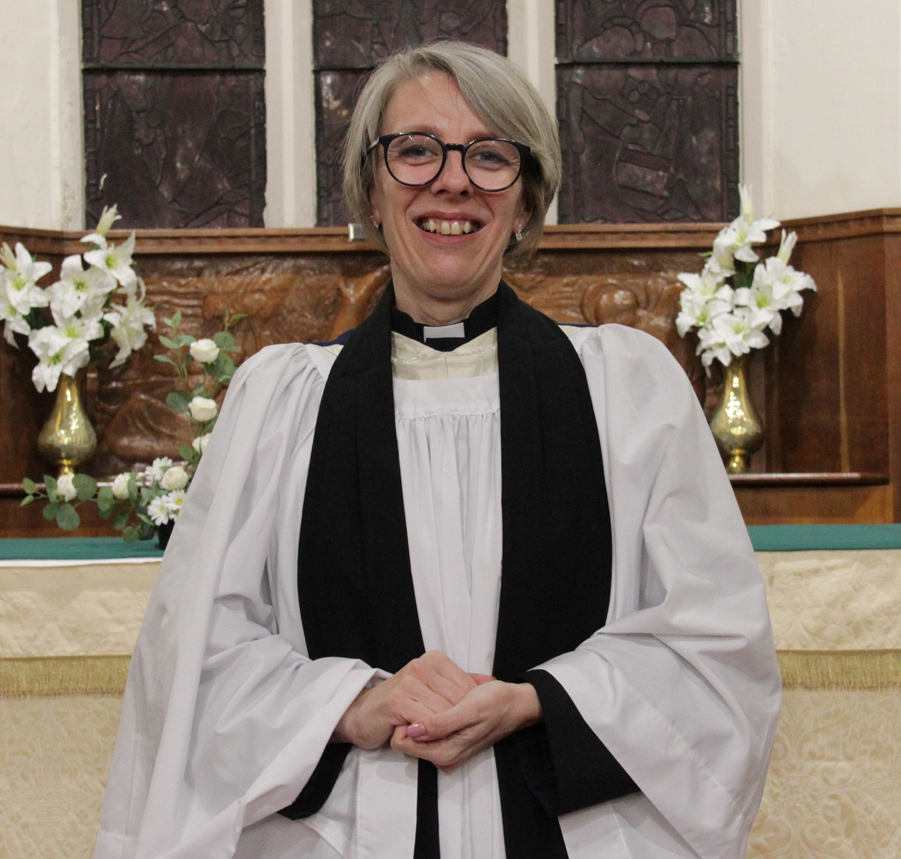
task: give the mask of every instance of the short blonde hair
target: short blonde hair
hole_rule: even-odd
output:
[[[540,242],[546,211],[559,187],[562,172],[560,148],[556,125],[537,92],[522,72],[509,60],[486,49],[458,41],[440,41],[402,51],[391,56],[380,64],[364,87],[354,112],[344,147],[344,193],[350,219],[362,223],[369,237],[387,254],[388,249],[381,232],[372,223],[370,217],[370,195],[375,182],[374,159],[366,156],[368,148],[379,136],[382,119],[392,96],[400,85],[431,72],[443,72],[454,81],[471,109],[494,135],[518,141],[530,147],[531,153],[524,163],[521,177],[524,203],[529,216],[521,242],[511,242],[506,251],[518,254],[532,250]]]

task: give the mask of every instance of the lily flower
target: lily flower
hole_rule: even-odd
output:
[[[117,206],[113,205],[112,207],[104,207],[95,232],[104,238],[115,221],[122,219],[118,213]]]
[[[109,273],[129,294],[133,294],[137,285],[137,277],[132,268],[132,257],[135,245],[135,234],[133,231],[130,236],[120,247],[107,243],[104,236],[102,245],[91,251],[85,252],[84,258],[89,264]]]
[[[147,339],[147,328],[154,329],[156,320],[153,311],[145,306],[142,301],[144,293],[143,283],[140,296],[129,294],[125,305],[113,305],[112,309],[104,314],[104,319],[112,324],[111,336],[118,346],[119,350],[110,366],[114,367],[121,366],[132,352],[143,347]]]
[[[49,263],[36,262],[21,243],[17,243],[14,257],[8,245],[4,244],[0,256],[7,270],[5,277],[7,298],[9,302],[20,314],[27,315],[32,308],[46,306],[50,303],[46,293],[36,282],[53,269]]]
[[[79,311],[88,316],[98,316],[103,307],[108,294],[117,287],[116,281],[109,273],[91,265],[86,271],[83,267],[81,255],[68,256],[64,261],[61,268],[60,280],[47,289],[50,300],[51,311],[65,317],[72,316]]]

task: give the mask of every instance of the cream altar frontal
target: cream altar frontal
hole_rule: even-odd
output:
[[[893,859],[901,854],[901,618],[901,526],[775,526],[750,529],[765,582],[785,689],[783,708],[763,802],[751,835],[747,857]],[[7,857],[88,857],[92,853],[129,660],[162,553],[145,543],[133,550],[114,539],[62,539],[54,540],[0,540],[0,696],[3,766],[0,770],[0,855]]]

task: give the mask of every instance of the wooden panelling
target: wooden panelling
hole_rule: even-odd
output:
[[[807,295],[801,318],[787,317],[782,335],[751,362],[751,390],[768,426],[765,449],[754,458],[752,470],[776,475],[772,478],[737,484],[736,493],[749,522],[880,522],[901,520],[901,210],[882,210],[789,223],[800,234],[794,265],[815,277],[819,292]],[[187,330],[201,337],[218,329],[224,309],[249,314],[236,332],[241,360],[269,343],[331,338],[362,319],[390,276],[385,259],[366,243],[348,241],[346,229],[139,230],[135,260],[159,319],[182,308]],[[677,337],[673,322],[678,302],[678,271],[699,270],[720,224],[564,225],[549,228],[537,254],[531,260],[511,262],[504,275],[527,301],[562,322],[617,322],[645,329],[666,343],[690,376],[708,409],[717,401],[717,373],[706,381],[690,342]],[[102,437],[99,456],[86,468],[100,478],[168,451],[179,430],[161,403],[173,380],[151,356],[162,349],[157,336],[121,369],[92,368],[87,387],[88,408]],[[46,469],[36,452],[36,438],[53,396],[36,394],[29,379],[33,358],[0,342],[0,485],[17,485],[24,475],[39,479]],[[82,251],[81,234],[0,227],[0,241],[23,241],[32,252],[58,266],[65,255]],[[20,510],[10,492],[0,492],[0,535],[57,533],[34,505]],[[887,483],[848,478],[849,484],[780,485],[780,474],[868,473]],[[128,234],[112,232],[114,242]]]

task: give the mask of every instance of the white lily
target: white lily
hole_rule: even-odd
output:
[[[776,256],[787,266],[797,240],[797,234],[794,232],[787,233],[783,230],[781,234],[780,246]]]
[[[111,336],[118,346],[119,350],[110,366],[117,367],[124,363],[132,351],[139,349],[145,344],[147,337],[147,328],[154,330],[156,321],[153,311],[145,306],[142,302],[144,291],[142,283],[141,295],[128,294],[125,305],[113,305],[103,318],[112,324]]]
[[[64,260],[61,269],[60,279],[47,289],[52,311],[63,316],[71,316],[80,311],[89,316],[99,315],[109,293],[116,288],[116,281],[109,273],[92,266],[84,270],[81,255],[71,255]]]
[[[4,338],[9,345],[17,347],[14,336],[16,332],[27,336],[32,329],[24,317],[11,302],[8,297],[7,288],[8,273],[6,269],[0,268],[0,319],[4,324]]]
[[[675,320],[678,333],[682,336],[693,327],[704,329],[716,315],[728,312],[732,309],[732,304],[727,296],[711,297],[685,289],[680,296],[680,311]],[[732,290],[727,287],[730,295]]]
[[[84,258],[89,264],[109,273],[130,294],[134,293],[137,285],[137,277],[132,267],[132,257],[135,245],[135,235],[133,231],[130,236],[122,245],[118,246],[107,243],[104,237],[100,236],[103,240],[102,245],[94,250],[85,253]],[[93,239],[100,234],[95,234],[84,239]]]
[[[1,258],[7,270],[5,277],[7,298],[10,303],[20,314],[25,315],[33,308],[47,306],[49,302],[46,292],[35,282],[51,271],[52,267],[49,263],[36,262],[21,243],[16,243],[15,257],[7,244],[3,245]]]
[[[758,254],[751,249],[751,245],[766,241],[766,232],[779,226],[780,222],[773,219],[767,219],[753,220],[753,206],[749,189],[742,185],[739,189],[741,204],[741,213],[732,223],[722,230],[717,238],[724,249],[728,248],[736,259],[751,263],[758,260]],[[715,251],[717,246],[715,241],[714,247]]]
[[[33,382],[39,392],[45,390],[52,391],[56,389],[59,377],[63,369],[63,351],[69,342],[68,338],[54,326],[47,326],[42,328],[32,330],[29,334],[29,347],[39,360],[32,373]]]
[[[112,207],[104,207],[95,232],[104,238],[115,221],[122,219],[118,213],[117,206],[113,205]]]

